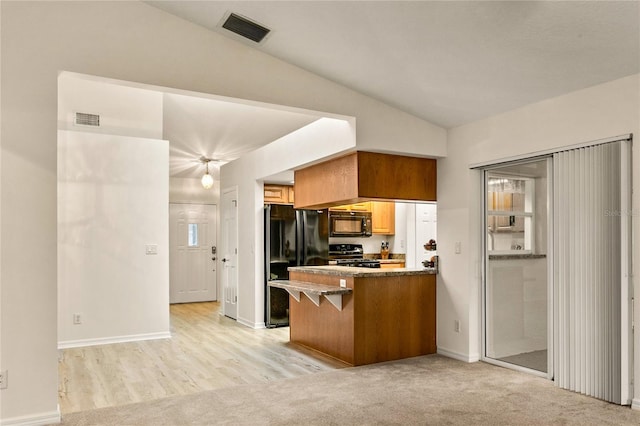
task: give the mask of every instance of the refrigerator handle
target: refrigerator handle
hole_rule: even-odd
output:
[[[306,256],[304,244],[304,226],[306,218],[304,212],[300,210],[296,210],[296,265],[301,266],[305,265]]]

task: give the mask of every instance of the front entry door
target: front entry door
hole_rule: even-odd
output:
[[[220,253],[223,264],[223,272],[222,277],[224,293],[224,305],[223,303],[224,314],[230,318],[237,319],[238,286],[237,277],[237,244],[238,236],[237,217],[238,213],[237,204],[237,188],[225,190],[222,195],[222,221],[221,232],[222,236],[221,253]]]
[[[170,204],[170,234],[169,238],[170,248],[170,303],[187,303],[217,300],[216,271],[216,205],[186,204]]]

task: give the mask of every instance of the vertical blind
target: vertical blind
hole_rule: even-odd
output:
[[[554,274],[554,379],[557,386],[618,404],[628,404],[629,392],[628,353],[629,313],[628,260],[629,252],[629,231],[628,224],[630,195],[628,173],[629,141],[620,141],[555,153],[553,158],[554,216],[553,270]]]

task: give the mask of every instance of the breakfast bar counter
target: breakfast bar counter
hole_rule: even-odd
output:
[[[286,289],[290,295],[289,321],[290,325],[290,340],[352,365],[361,365],[436,353],[436,271],[428,269],[381,269],[338,266],[289,267],[290,280],[273,282],[268,284]],[[335,304],[339,297],[339,306]]]

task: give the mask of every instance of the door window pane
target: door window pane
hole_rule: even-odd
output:
[[[188,226],[188,247],[198,247],[198,224],[196,223],[190,223]]]

